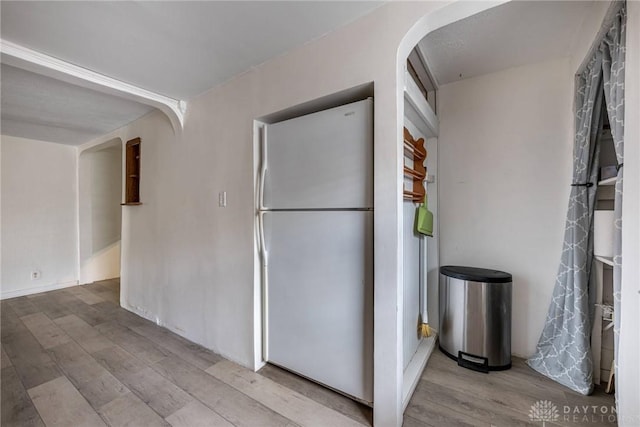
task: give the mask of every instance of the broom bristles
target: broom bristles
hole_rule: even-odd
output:
[[[419,325],[419,335],[424,338],[429,337],[430,337],[432,332],[430,327],[427,323],[423,323]]]

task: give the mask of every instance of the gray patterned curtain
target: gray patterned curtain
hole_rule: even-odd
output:
[[[618,165],[623,165],[624,139],[624,92],[625,70],[626,34],[626,4],[616,16],[610,29],[603,40],[600,49],[602,53],[602,63],[605,98]],[[623,168],[619,167],[615,187],[614,214],[615,221],[613,282],[614,300],[614,352],[616,363],[616,374],[617,370],[620,312],[622,245],[622,204]]]
[[[576,134],[574,144],[574,166],[573,181],[568,210],[562,256],[552,299],[545,324],[534,355],[527,362],[533,369],[582,394],[589,394],[593,389],[593,366],[590,342],[592,303],[589,293],[589,279],[593,255],[593,215],[596,187],[589,184],[597,182],[599,146],[596,140],[601,124],[601,109],[603,92],[605,97],[618,163],[623,163],[625,27],[626,17],[625,3],[620,3],[620,9],[594,56],[578,79],[576,98]],[[615,204],[616,233],[614,245],[614,274],[615,352],[617,361],[618,330],[620,311],[621,247],[622,169],[619,169],[616,185]]]
[[[574,171],[566,223],[562,255],[554,290],[545,325],[534,355],[527,362],[533,369],[582,394],[589,394],[592,390],[592,356],[590,346],[591,322],[589,292],[589,280],[593,254],[593,215],[597,187],[591,184],[597,182],[599,161],[599,147],[596,140],[601,123],[602,94],[602,54],[598,51],[579,77],[575,101],[576,113],[576,133],[574,143]]]

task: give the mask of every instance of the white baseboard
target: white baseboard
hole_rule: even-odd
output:
[[[420,379],[422,373],[435,347],[437,336],[435,331],[431,337],[423,339],[404,372],[403,379],[403,410],[406,408]]]
[[[12,298],[44,292],[61,289],[69,287],[78,285],[78,281],[71,281],[73,282],[58,283],[46,285],[27,288],[0,292],[0,298],[1,300]]]

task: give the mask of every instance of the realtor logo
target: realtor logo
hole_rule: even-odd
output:
[[[558,409],[553,403],[547,400],[540,400],[531,406],[529,413],[529,418],[533,421],[541,421],[543,427],[544,427],[546,422],[550,422],[557,421],[560,416]]]

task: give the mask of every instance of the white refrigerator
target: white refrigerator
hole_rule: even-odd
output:
[[[267,361],[364,402],[373,402],[373,101],[369,99],[266,126],[262,136],[259,182],[259,240],[261,256],[264,303],[265,342],[264,355]]]

